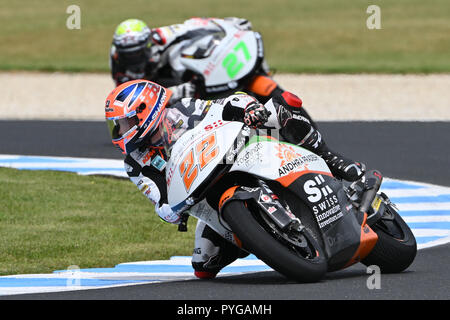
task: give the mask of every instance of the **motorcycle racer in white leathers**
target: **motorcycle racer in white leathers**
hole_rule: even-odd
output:
[[[110,52],[110,62],[111,74],[117,86],[127,81],[138,79],[147,79],[166,86],[170,86],[173,102],[184,97],[193,97],[196,90],[194,83],[186,79],[186,68],[182,65],[175,66],[170,63],[172,59],[172,53],[170,49],[176,44],[187,39],[198,38],[212,33],[221,31],[220,27],[215,23],[213,18],[191,18],[180,24],[149,29],[143,21],[136,19],[128,19],[119,24],[115,32]],[[220,19],[241,30],[251,30],[251,24],[248,20],[232,17]]]
[[[218,22],[229,24],[241,31],[252,30],[252,23],[245,19],[236,17],[216,18],[201,18],[197,17],[186,20],[182,23],[150,29],[141,19],[128,19],[119,24],[114,34],[110,52],[110,67],[112,76],[116,86],[131,80],[144,79],[152,81],[169,88],[172,92],[171,104],[185,97],[194,97],[202,99],[208,98],[205,93],[200,90],[193,78],[191,71],[187,70],[185,66],[177,61],[176,57],[180,55],[179,49],[175,49],[180,42],[189,42],[219,32],[224,32]],[[242,90],[256,97],[263,104],[274,96],[279,96],[285,91],[269,74],[267,63],[263,60],[262,66],[253,71]],[[300,113],[309,120],[313,126],[318,128],[304,107],[300,109]],[[235,91],[226,90],[220,91],[212,95],[223,97]]]
[[[144,80],[135,80],[123,84],[112,91],[107,98],[105,108],[105,116],[112,137],[112,141],[125,155],[125,168],[131,180],[139,189],[155,206],[155,210],[161,219],[169,223],[178,224],[181,219],[179,214],[172,211],[167,199],[167,185],[165,169],[168,156],[162,145],[163,140],[173,142],[186,131],[192,128],[205,117],[211,104],[222,106],[222,117],[224,121],[240,121],[253,128],[269,128],[278,129],[282,139],[291,143],[300,145],[316,153],[324,159],[336,177],[350,181],[357,181],[364,173],[364,165],[346,158],[330,150],[325,143],[321,135],[301,113],[302,101],[296,96],[287,92],[272,98],[263,105],[253,97],[244,93],[237,93],[223,99],[209,100],[186,98],[173,104],[170,103],[171,91],[155,83]],[[199,220],[196,230],[194,251],[192,259],[192,263],[196,276],[200,278],[213,278],[224,267],[247,253],[233,245],[219,235],[203,222]]]

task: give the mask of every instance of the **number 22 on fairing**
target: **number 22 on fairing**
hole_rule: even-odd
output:
[[[188,193],[195,179],[197,178],[199,170],[203,170],[208,164],[212,160],[219,154],[219,147],[218,149],[215,133],[212,133],[203,139],[194,146],[183,159],[179,167],[180,173],[183,179],[184,187]],[[197,157],[198,161],[194,161]]]

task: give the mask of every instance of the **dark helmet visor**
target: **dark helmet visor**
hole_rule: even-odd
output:
[[[130,117],[126,117],[118,119],[108,119],[106,120],[108,127],[110,133],[113,140],[117,140],[121,139],[125,137],[129,134],[136,129],[139,124],[139,120],[137,116],[138,115],[134,115]]]
[[[117,49],[118,55],[118,59],[120,64],[129,65],[136,65],[145,64],[149,60],[150,54],[150,49],[146,42],[140,45],[132,47],[118,47]]]

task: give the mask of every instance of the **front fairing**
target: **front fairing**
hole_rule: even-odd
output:
[[[222,106],[213,104],[203,120],[191,129],[174,130],[170,132],[172,126],[165,126],[165,131],[163,145],[166,151],[170,155],[166,169],[166,180],[168,188],[168,201],[171,206],[175,207],[190,197],[194,192],[205,180],[209,179],[216,168],[222,164],[227,153],[233,145],[237,136],[241,131],[244,123],[226,121],[222,120]]]

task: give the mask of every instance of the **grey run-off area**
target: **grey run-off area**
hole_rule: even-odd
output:
[[[375,75],[369,74],[351,75],[277,74],[273,77],[282,87],[301,97],[307,110],[316,121],[338,121],[354,120],[381,121],[385,120],[406,121],[450,121],[450,74],[414,75]],[[104,120],[104,100],[114,86],[110,74],[14,72],[0,72],[1,115],[0,119],[93,120]]]

